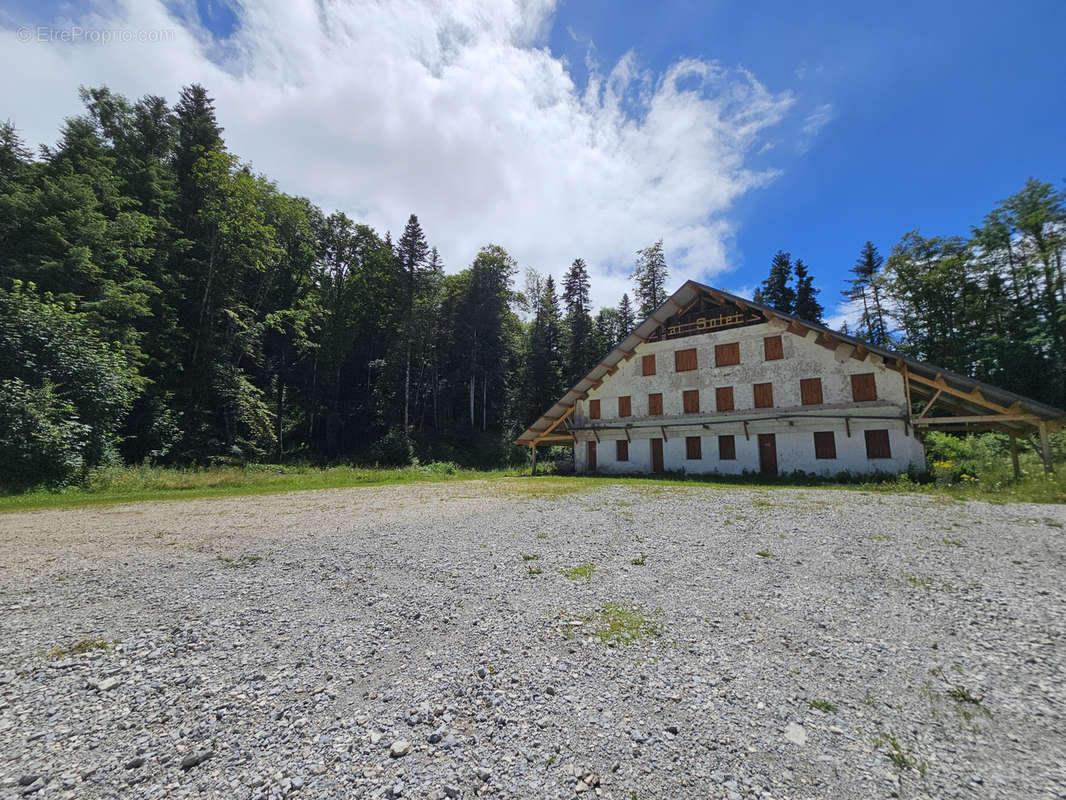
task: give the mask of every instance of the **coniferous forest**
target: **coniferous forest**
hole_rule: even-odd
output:
[[[487,243],[465,265],[444,264],[414,213],[393,236],[284,192],[227,149],[212,100],[202,86],[184,88],[175,104],[151,95],[134,103],[103,88],[83,90],[84,113],[63,123],[56,145],[33,151],[10,121],[0,128],[0,483],[9,488],[73,484],[97,466],[113,463],[205,464],[287,460],[405,464],[416,458],[487,467],[517,463],[529,455],[510,442],[673,290],[661,240],[635,253],[632,297],[624,294],[617,307],[592,309],[587,264],[576,257],[561,281],[519,265],[501,244]],[[974,227],[969,238],[907,233],[885,259],[870,242],[861,250],[845,298],[856,310],[858,323],[849,333],[1061,407],[1066,406],[1066,293],[1062,258],[1066,247],[1066,199],[1052,185],[1031,180]],[[808,265],[778,250],[756,298],[789,313],[820,321],[825,312]]]

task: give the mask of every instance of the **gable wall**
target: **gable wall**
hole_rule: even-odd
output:
[[[597,449],[598,472],[645,472],[651,470],[650,439],[663,436],[659,429],[637,426],[657,422],[677,423],[697,417],[683,414],[682,392],[688,388],[700,390],[700,413],[695,425],[667,427],[664,455],[666,470],[735,473],[758,470],[757,433],[775,433],[779,471],[800,470],[830,474],[842,471],[901,471],[924,464],[924,451],[919,441],[904,431],[905,391],[901,374],[886,367],[877,355],[861,361],[815,344],[814,332],[803,338],[784,330],[784,324],[775,321],[729,330],[639,345],[634,356],[576,406],[574,418],[575,427],[632,423],[629,462],[616,462],[614,439],[626,437],[621,430],[599,432],[601,443]],[[749,422],[746,438],[742,421],[715,410],[715,387],[733,386],[736,412],[750,420],[757,414],[790,413],[833,415],[825,419],[765,420]],[[892,459],[866,459],[865,429],[889,430]],[[874,372],[878,399],[869,403],[853,403],[850,375]],[[814,458],[813,431],[834,430],[838,458],[831,460]],[[800,378],[822,378],[823,407],[801,406]],[[714,367],[714,345],[739,341],[741,364],[725,367]],[[674,351],[696,347],[699,370],[679,373],[675,372]],[[774,409],[754,409],[753,383],[773,383]],[[718,434],[733,434],[738,458],[734,461],[718,461]],[[578,471],[586,469],[586,441],[596,439],[592,432],[578,430],[576,434],[575,460]],[[784,359],[765,362],[763,338],[781,334]],[[703,456],[699,461],[685,460],[685,437],[701,435]],[[648,417],[648,393],[662,392],[664,416]],[[633,417],[617,420],[617,398],[622,395],[631,396]],[[642,355],[656,354],[656,376],[642,376]],[[601,420],[588,419],[588,400],[601,399]],[[851,436],[839,416],[846,413],[851,417]],[[893,416],[894,420],[861,420],[861,416]]]

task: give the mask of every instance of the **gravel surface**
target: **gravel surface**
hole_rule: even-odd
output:
[[[1066,797],[1065,507],[968,503],[854,491],[670,488],[621,483],[568,492],[549,482],[495,481],[332,491],[0,515],[0,797],[185,797],[637,798]]]

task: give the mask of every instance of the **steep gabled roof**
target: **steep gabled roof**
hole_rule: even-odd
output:
[[[566,421],[575,408],[577,400],[586,398],[589,390],[599,387],[607,377],[617,372],[620,363],[631,359],[639,345],[649,340],[658,327],[703,295],[719,302],[758,312],[767,320],[778,319],[784,321],[792,333],[803,336],[815,333],[816,343],[834,350],[845,344],[852,347],[852,357],[863,359],[872,353],[883,358],[887,366],[902,371],[906,377],[912,397],[932,401],[922,414],[931,410],[933,401],[942,409],[952,412],[952,417],[918,417],[914,424],[933,425],[945,430],[944,425],[1004,430],[1024,434],[1042,422],[1054,431],[1066,423],[1066,412],[991,385],[868,343],[829,329],[822,325],[779,312],[768,306],[690,280],[683,285],[638,326],[520,436],[515,442],[522,445],[571,443],[574,435],[566,431]]]

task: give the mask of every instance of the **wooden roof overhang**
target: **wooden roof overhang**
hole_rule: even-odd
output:
[[[576,403],[617,371],[621,363],[632,358],[638,346],[652,338],[659,328],[702,296],[760,314],[767,321],[778,320],[782,329],[803,337],[813,335],[816,344],[836,352],[840,357],[864,360],[873,355],[880,357],[886,366],[902,373],[910,404],[923,403],[921,410],[906,420],[918,429],[969,431],[998,431],[1020,437],[1036,431],[1046,443],[1047,433],[1061,430],[1066,424],[1066,412],[1020,395],[839,333],[819,324],[781,313],[765,305],[692,281],[687,281],[583,378],[516,439],[516,444],[532,446],[539,444],[573,444],[574,433],[565,423],[576,407]]]

